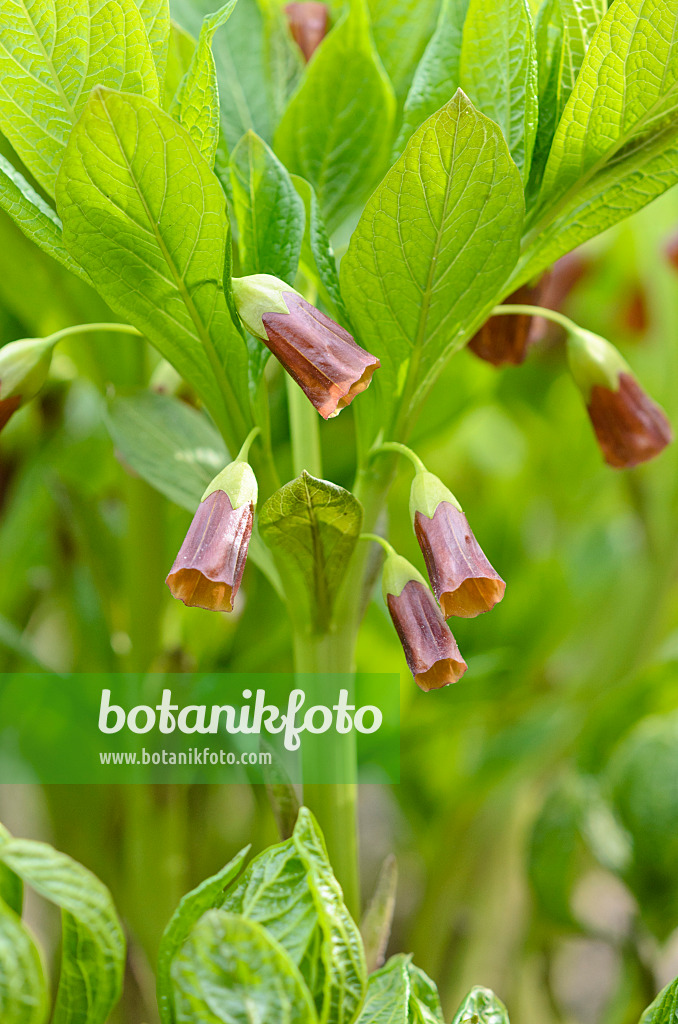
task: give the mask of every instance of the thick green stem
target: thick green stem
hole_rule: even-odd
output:
[[[322,462],[319,431],[319,415],[303,392],[290,376],[286,376],[286,380],[292,453],[293,471],[295,476],[299,476],[304,470],[318,478],[322,478]]]

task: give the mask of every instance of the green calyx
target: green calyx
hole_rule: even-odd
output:
[[[0,401],[19,396],[24,402],[32,399],[41,389],[47,378],[51,362],[53,349],[58,340],[55,336],[41,339],[23,339],[9,343],[0,349]]]
[[[266,313],[280,313],[289,314],[290,311],[283,297],[283,293],[296,293],[295,289],[273,275],[259,274],[232,279],[233,296],[238,313],[246,329],[253,335],[266,341],[267,337],[262,318]]]
[[[409,506],[411,519],[414,523],[416,513],[420,512],[430,519],[434,516],[436,509],[441,502],[449,502],[461,512],[462,508],[456,498],[437,476],[425,470],[419,470],[415,475],[411,486]]]
[[[619,387],[619,377],[621,373],[632,373],[629,366],[614,346],[604,338],[585,329],[570,330],[567,343],[567,354],[570,370],[575,381],[587,402],[594,386],[601,386],[616,392]]]
[[[227,466],[211,481],[203,495],[201,501],[205,501],[215,491],[224,491],[228,496],[234,510],[251,502],[253,506],[257,504],[258,488],[256,477],[250,465],[244,461],[237,460]]]
[[[414,581],[419,582],[428,589],[428,585],[421,574],[408,560],[391,549],[388,553],[384,563],[382,579],[382,588],[384,600],[387,601],[388,596],[399,597],[408,582]]]

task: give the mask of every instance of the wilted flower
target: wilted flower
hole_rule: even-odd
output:
[[[530,334],[533,318],[530,314],[516,314],[491,316],[468,343],[468,347],[480,358],[496,366],[508,364],[519,365],[525,360],[530,339]],[[505,300],[507,304],[538,304],[543,290],[546,284],[546,278],[542,278],[535,286],[522,286]]]
[[[238,312],[246,328],[265,343],[304,392],[323,418],[327,419],[337,414],[369,386],[373,373],[380,365],[379,360],[358,346],[347,331],[312,305],[282,281],[271,275],[262,274],[233,279],[233,292]]]
[[[579,329],[570,333],[567,349],[570,368],[574,379],[583,395],[598,442],[606,462],[616,468],[629,468],[648,460],[659,454],[672,440],[671,426],[663,411],[640,386],[627,363],[607,340],[586,330]]]
[[[22,405],[29,401],[41,390],[48,376],[55,340],[52,336],[45,339],[24,339],[7,344],[0,349],[0,430],[4,427],[16,410]]]
[[[460,653],[453,635],[421,574],[404,558],[391,549],[387,555],[383,572],[383,589],[384,597],[404,651],[408,666],[418,686],[425,691],[441,688],[457,681],[466,672],[467,666]]]
[[[410,510],[416,535],[425,560],[431,585],[440,604],[444,616],[474,617],[493,608],[504,597],[505,583],[492,567],[476,540],[465,516],[455,497],[434,474],[421,470],[415,475],[410,496]]]
[[[173,596],[188,606],[210,610],[230,612],[242,578],[252,529],[254,509],[257,498],[257,483],[252,468],[242,458],[228,465],[209,485],[195,514],[183,543],[166,581]]]
[[[291,33],[302,52],[307,62],[327,33],[328,21],[328,10],[326,4],[312,0],[304,0],[304,2],[293,2],[286,4],[285,9]]]

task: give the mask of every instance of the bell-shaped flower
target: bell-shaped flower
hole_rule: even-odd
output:
[[[641,387],[629,366],[610,342],[593,333],[580,328],[569,333],[567,348],[568,360],[573,377],[584,398],[589,416],[605,461],[614,468],[629,468],[655,457],[671,442],[673,436],[671,426],[664,412]]]
[[[504,597],[505,583],[493,568],[480,547],[457,500],[437,476],[422,469],[415,474],[410,495],[410,512],[418,542],[425,560],[431,585],[441,607],[444,616],[474,617],[493,608]]]
[[[496,366],[509,365],[519,365],[525,360],[530,342],[534,317],[528,314],[492,315],[468,343],[468,347],[480,358]],[[533,286],[522,286],[505,300],[507,304],[538,304],[547,281],[546,276]]]
[[[257,482],[253,470],[246,461],[238,459],[226,467],[210,484],[204,494],[166,581],[173,596],[188,606],[217,611],[230,612],[242,579],[253,523],[254,508],[257,500]]]
[[[12,342],[0,348],[0,430],[4,427],[16,410],[36,396],[43,386],[47,378],[56,341],[53,336],[43,339],[24,339]]]
[[[301,0],[301,2],[290,2],[285,5],[285,11],[292,36],[302,52],[305,60],[309,61],[312,55],[326,35],[328,27],[328,9],[326,4],[312,0]]]
[[[409,668],[418,686],[425,691],[441,688],[457,681],[463,675],[467,668],[453,635],[424,579],[411,563],[391,549],[388,553],[384,565],[382,582],[384,598],[402,645]]]
[[[324,419],[335,416],[369,386],[373,373],[380,365],[379,360],[358,346],[346,330],[308,302],[291,287],[272,275],[262,274],[233,279],[233,294],[239,316],[249,332],[263,341],[301,388]]]

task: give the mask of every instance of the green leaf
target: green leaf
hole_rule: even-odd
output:
[[[3,901],[12,912],[21,917],[23,906],[23,885],[20,878],[12,871],[7,868],[4,864],[0,863],[0,901]]]
[[[0,75],[3,85],[0,95],[0,128],[34,176],[48,192],[53,193],[68,138],[83,109],[93,87],[99,85],[145,95],[156,101],[159,96],[158,79],[152,53],[141,16],[133,0],[106,0],[96,3],[85,0],[38,0],[28,6],[17,0],[0,0]]]
[[[678,181],[678,9],[660,0],[620,0],[612,5],[594,36],[557,129],[542,182],[539,207],[525,239],[524,254],[512,285],[531,278],[566,252],[638,210]]]
[[[87,281],[87,276],[80,266],[72,258],[63,245],[61,222],[55,212],[29,184],[26,179],[0,154],[0,208],[4,210],[25,235],[43,251],[82,279]]]
[[[240,141],[234,150],[231,159],[232,203],[238,227],[238,240],[242,274],[268,273],[278,277],[293,286],[298,266],[304,232],[304,205],[293,184],[287,171],[263,140],[250,130]]]
[[[428,1024],[432,1021],[444,1021],[444,1016],[437,986],[425,972],[411,963],[408,963],[408,971],[411,988],[410,1005],[414,1012],[415,1019]]]
[[[63,222],[65,246],[81,264],[111,308],[140,329],[197,392],[217,419],[223,412],[223,398],[207,351],[214,351],[222,390],[236,394],[229,404],[231,416],[248,407],[247,350],[229,315],[223,284],[228,225],[223,192],[216,177],[196,149],[187,132],[168,115],[144,98],[96,89],[70,139],[57,189],[57,206]]]
[[[396,147],[397,155],[401,152],[413,132],[429,117],[449,101],[459,86],[459,68],[463,28],[468,6],[468,0],[443,0],[437,25],[417,68],[405,102],[402,123]]]
[[[228,889],[240,873],[249,850],[249,846],[241,851],[215,875],[208,878],[182,898],[163,934],[160,944],[157,963],[157,988],[160,1017],[164,1024],[173,1024],[176,1018],[171,981],[171,969],[174,958],[195,925],[206,911],[219,907],[223,904]]]
[[[148,392],[141,392],[132,396],[117,397],[110,403],[106,420],[109,433],[124,462],[170,500],[192,512],[196,509],[207,486],[229,461],[229,455],[219,434],[204,414],[175,398]]]
[[[299,972],[281,946],[257,923],[221,910],[211,910],[206,913],[195,927],[173,963],[172,970],[178,1024],[261,1024],[268,1024],[272,1021],[283,1021],[287,1024],[316,1024],[317,1016],[308,990]]]
[[[371,41],[365,0],[352,0],[350,14],[329,33],[308,64],[299,88],[290,101],[275,136],[275,149],[289,170],[307,180],[313,185],[330,231],[334,230],[353,207],[357,207],[371,191],[387,165],[390,149],[395,103],[391,87]]]
[[[375,890],[361,921],[360,928],[364,946],[368,971],[372,972],[383,964],[391,932],[396,900],[398,873],[396,858],[393,854],[389,854],[382,863]]]
[[[495,302],[517,257],[523,210],[522,184],[499,127],[477,112],[464,94],[460,92],[421,127],[368,203],[341,265],[342,290],[352,322],[364,346],[381,360],[381,371],[374,377],[380,408],[377,425],[387,431],[395,404],[402,403],[404,415],[447,356],[464,344]]]
[[[319,208],[318,201],[313,188],[306,180],[296,175],[291,175],[291,180],[304,205],[305,214],[304,231],[301,254],[301,261],[304,271],[315,283],[323,300],[337,319],[347,325],[348,315],[341,294],[336,259]]]
[[[392,83],[397,97],[401,101],[407,93],[413,73],[434,30],[441,0],[391,0],[390,0],[367,0],[375,45]],[[449,100],[453,90],[443,100]]]
[[[639,1024],[673,1024],[678,1018],[678,979],[676,979],[663,989],[641,1016]]]
[[[344,904],[342,891],[332,872],[323,838],[314,817],[307,808],[301,807],[292,838],[300,858],[306,867],[308,884],[314,900],[317,915],[323,932],[322,959],[324,970],[323,1007],[320,1019],[322,1024],[350,1024],[356,1018],[365,996],[367,976],[364,952],[360,932]]]
[[[485,0],[470,0],[464,28],[460,64],[460,84],[475,106],[499,125],[504,133],[512,156],[524,180],[528,178],[539,114],[537,61],[532,21],[526,0],[499,0],[491,5]]]
[[[163,106],[166,111],[170,109],[177,92],[185,75],[189,70],[197,44],[195,39],[186,31],[174,21],[171,20],[167,64],[165,77]]]
[[[63,943],[59,985],[52,1024],[104,1024],[121,991],[125,960],[125,939],[108,889],[90,872],[80,864],[46,844],[34,841],[0,837],[0,860],[40,895],[62,909]]]
[[[466,997],[454,1018],[452,1024],[510,1024],[506,1008],[502,1002],[497,998],[491,990],[480,987],[474,987]]]
[[[330,622],[335,599],[343,579],[346,567],[359,536],[362,519],[362,507],[350,492],[330,482],[317,479],[304,471],[302,475],[275,492],[263,506],[259,514],[259,527],[263,539],[272,551],[288,593],[294,594],[295,613],[301,614],[304,603],[316,629],[324,630]]]
[[[3,1024],[45,1024],[49,1008],[49,998],[39,951],[29,932],[17,915],[0,898],[0,1019]]]
[[[408,1024],[409,1019],[410,981],[408,970],[408,958],[402,955],[392,956],[382,968],[370,974],[364,1002],[357,1020],[357,1024]]]
[[[135,0],[142,18],[151,49],[156,68],[161,94],[163,90],[167,64],[170,40],[170,16],[168,0]]]
[[[204,18],[197,44],[187,71],[179,87],[170,112],[188,131],[193,141],[210,166],[214,166],[220,129],[220,109],[216,66],[212,52],[212,44],[216,29],[228,22],[237,0],[230,0],[216,12]]]

